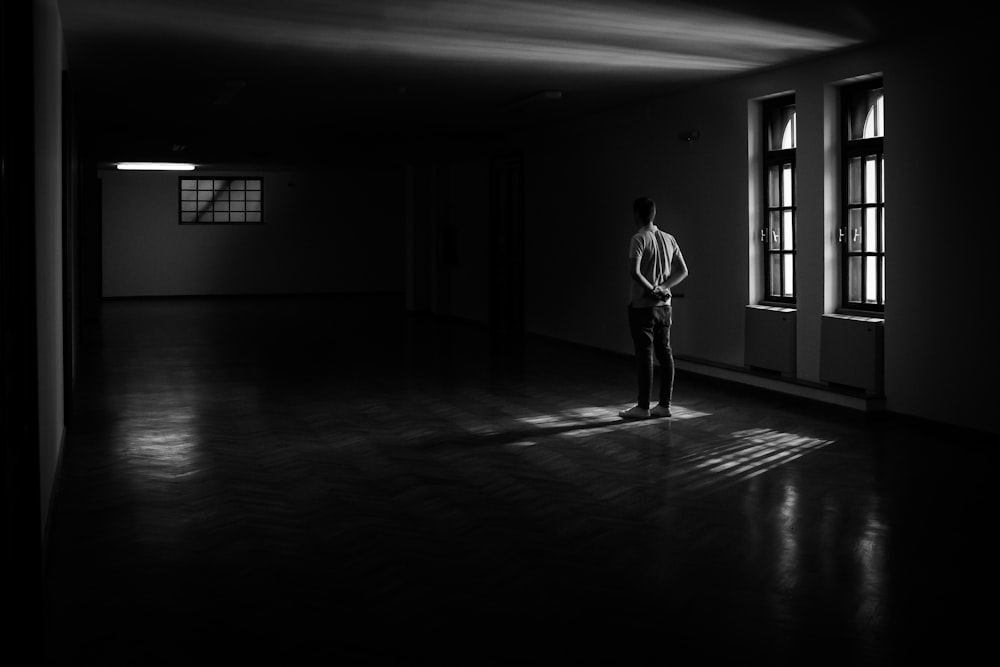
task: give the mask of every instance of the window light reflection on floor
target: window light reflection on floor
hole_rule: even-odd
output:
[[[618,427],[632,428],[653,425],[665,421],[659,419],[628,421],[623,421],[618,413],[624,408],[620,405],[612,406],[595,406],[580,408],[575,408],[558,413],[514,417],[519,422],[543,428],[563,428],[569,426],[591,426],[596,423],[605,422],[614,424]],[[671,420],[686,419],[708,416],[706,413],[681,407],[676,405],[671,407],[672,413]],[[586,433],[592,433],[596,431],[592,428],[587,428]],[[565,432],[565,436],[573,432]]]
[[[666,422],[709,416],[707,413],[672,405],[672,417],[668,419],[658,419],[625,421],[618,415],[623,406],[593,406],[570,409],[559,413],[516,416],[516,421],[539,428],[542,437],[580,438],[625,430],[659,428]],[[507,444],[512,447],[525,447],[537,444],[536,440],[523,440]],[[573,426],[581,428],[563,430]],[[547,436],[546,430],[552,431]]]
[[[711,437],[713,445],[706,448],[696,443],[685,448],[683,436],[677,441],[678,447],[669,467],[664,470],[664,480],[670,482],[675,489],[696,490],[730,485],[745,481],[798,459],[834,442],[802,434],[757,428],[751,428]],[[535,446],[544,440],[565,439],[581,441],[605,434],[613,434],[632,431],[643,437],[660,440],[659,433],[666,431],[670,423],[709,417],[709,413],[675,404],[672,408],[672,418],[629,421],[619,418],[620,404],[575,407],[541,413],[527,410],[493,422],[482,423],[481,416],[457,414],[446,406],[437,406],[453,421],[459,422],[465,430],[482,435],[517,433],[526,437],[504,443],[509,448],[523,448]],[[692,434],[696,441],[701,441],[696,429]],[[426,437],[434,433],[424,432],[416,435]],[[523,428],[511,428],[511,421]]]
[[[791,462],[835,442],[797,434],[777,431],[770,429],[747,429],[731,433],[732,439],[711,449],[694,451],[687,455],[674,458],[674,465],[667,475],[679,489],[691,490],[727,486],[748,480]]]

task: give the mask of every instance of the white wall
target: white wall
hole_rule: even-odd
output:
[[[401,168],[360,166],[324,171],[194,171],[197,177],[228,176],[263,177],[264,225],[182,225],[178,223],[178,174],[174,172],[130,172],[102,170],[103,293],[105,297],[187,295],[338,293],[353,292],[404,292],[404,209]]]
[[[36,289],[37,327],[40,490],[41,496],[41,525],[44,538],[50,502],[57,473],[65,428],[63,330],[62,213],[62,98],[61,89],[65,55],[61,24],[55,0],[34,0],[35,140]]]

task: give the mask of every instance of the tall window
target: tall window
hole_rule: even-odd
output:
[[[844,308],[881,313],[885,308],[885,211],[884,188],[884,97],[881,79],[873,79],[845,88],[842,93],[844,189],[843,220],[839,234],[842,250],[843,304]]]
[[[231,224],[262,223],[262,178],[223,178],[203,179],[179,178],[179,195],[180,223],[185,224],[214,224],[218,223]]]
[[[760,230],[761,241],[765,248],[763,255],[764,267],[765,301],[774,301],[789,304],[795,304],[795,272],[796,204],[795,189],[796,113],[794,96],[784,96],[766,101],[763,107],[764,200],[766,204],[765,227]]]

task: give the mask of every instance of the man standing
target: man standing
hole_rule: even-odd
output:
[[[618,414],[625,419],[645,419],[671,416],[670,408],[674,381],[674,365],[670,341],[670,327],[672,323],[671,289],[688,276],[688,270],[680,249],[673,236],[658,229],[653,223],[656,213],[655,201],[647,197],[640,197],[633,202],[633,217],[637,230],[630,240],[628,257],[631,285],[628,312],[629,329],[633,340],[637,367],[638,396],[636,405]],[[654,366],[653,353],[660,364],[660,389],[658,405],[650,410]]]

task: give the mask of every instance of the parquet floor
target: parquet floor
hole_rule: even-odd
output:
[[[854,413],[678,374],[673,419],[623,423],[616,414],[632,400],[632,364],[628,358],[544,339],[498,342],[478,325],[407,314],[398,298],[297,297],[106,301],[100,326],[88,332],[48,546],[44,662],[55,665],[523,665],[672,665],[902,665],[933,658],[936,664],[969,664],[994,628],[996,601],[989,535],[995,524],[992,481],[998,452],[996,439],[928,423]]]

